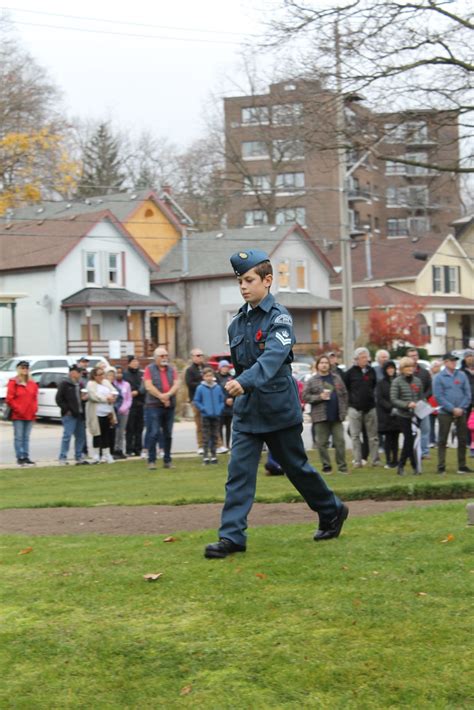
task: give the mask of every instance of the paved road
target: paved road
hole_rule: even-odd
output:
[[[42,420],[38,420],[33,427],[30,443],[30,455],[34,461],[45,465],[57,461],[62,433],[62,426],[60,422],[46,422]],[[184,421],[175,423],[173,431],[173,453],[194,453],[196,449],[195,427],[193,421]],[[13,445],[13,434],[11,422],[0,422],[0,468],[16,463]],[[310,424],[306,423],[304,429],[304,441],[307,448],[311,446]],[[72,444],[70,450],[70,458],[73,458]],[[347,438],[346,445],[350,443]]]

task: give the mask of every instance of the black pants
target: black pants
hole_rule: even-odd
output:
[[[398,445],[399,433],[398,429],[397,431],[387,431],[383,432],[384,449],[385,453],[386,461],[387,465],[398,465]]]
[[[208,458],[210,454],[211,458],[216,458],[216,445],[218,437],[220,421],[220,417],[210,417],[202,416],[202,426],[203,440],[204,458]]]
[[[220,433],[223,445],[230,449],[231,435],[232,423],[232,419],[233,415],[232,414],[228,415],[221,415],[220,420]]]
[[[93,436],[93,448],[100,448],[100,452],[101,456],[104,449],[109,449],[112,454],[113,444],[112,432],[114,431],[110,424],[110,421],[108,415],[105,416],[98,416],[98,420],[100,428],[100,435],[96,436]]]
[[[143,410],[143,405],[132,405],[131,409],[130,409],[126,432],[126,453],[140,455],[142,448],[142,436],[144,423]]]
[[[399,463],[402,468],[405,464],[407,460],[409,460],[414,470],[417,471],[417,466],[416,459],[413,447],[415,438],[412,429],[412,422],[411,418],[403,417],[398,417],[400,428],[403,435],[403,445],[400,457]]]

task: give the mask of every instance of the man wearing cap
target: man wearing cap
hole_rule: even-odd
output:
[[[473,472],[466,464],[466,454],[467,434],[466,413],[471,403],[471,389],[466,374],[460,370],[456,370],[456,362],[459,358],[451,353],[447,353],[443,358],[445,368],[435,376],[433,388],[433,394],[440,407],[438,415],[439,428],[438,443],[438,473],[443,475],[446,471],[446,447],[451,425],[454,422],[456,428],[458,443],[457,453],[458,461],[457,473],[461,474]]]
[[[84,446],[86,438],[85,427],[85,415],[84,406],[87,395],[82,394],[80,384],[82,374],[82,370],[78,363],[69,367],[69,377],[63,380],[59,385],[56,396],[56,403],[60,409],[63,426],[63,433],[60,450],[59,458],[59,462],[64,465],[68,463],[67,460],[71,438],[74,434],[75,442],[75,455],[76,465],[83,465],[88,463],[83,457]]]
[[[234,398],[233,441],[218,543],[208,544],[204,553],[206,558],[223,558],[233,552],[245,552],[247,520],[255,495],[257,470],[263,443],[265,442],[305,501],[319,516],[319,527],[314,536],[316,542],[338,537],[349,510],[327,486],[323,479],[309,464],[302,440],[302,413],[297,387],[291,372],[292,348],[295,342],[292,318],[284,307],[276,302],[270,292],[273,276],[272,267],[268,255],[259,249],[237,252],[230,259],[234,272],[238,278],[241,294],[245,302],[230,324],[228,331],[232,361],[237,376],[225,385],[226,392]]]

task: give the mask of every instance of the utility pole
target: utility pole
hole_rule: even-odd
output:
[[[337,83],[336,94],[336,132],[338,143],[337,155],[338,159],[338,180],[340,237],[342,290],[342,327],[344,362],[349,365],[354,349],[354,327],[352,283],[351,243],[350,232],[348,194],[348,174],[346,166],[344,99],[342,89],[340,40],[338,22],[336,19],[335,29],[336,79]]]

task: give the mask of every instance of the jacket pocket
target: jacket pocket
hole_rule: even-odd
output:
[[[262,414],[267,417],[270,414],[281,412],[291,406],[294,393],[290,390],[292,383],[288,377],[279,377],[264,385],[258,389],[259,407]]]
[[[239,365],[245,366],[246,364],[245,351],[244,334],[239,334],[232,339],[230,345],[231,351],[236,360]]]

